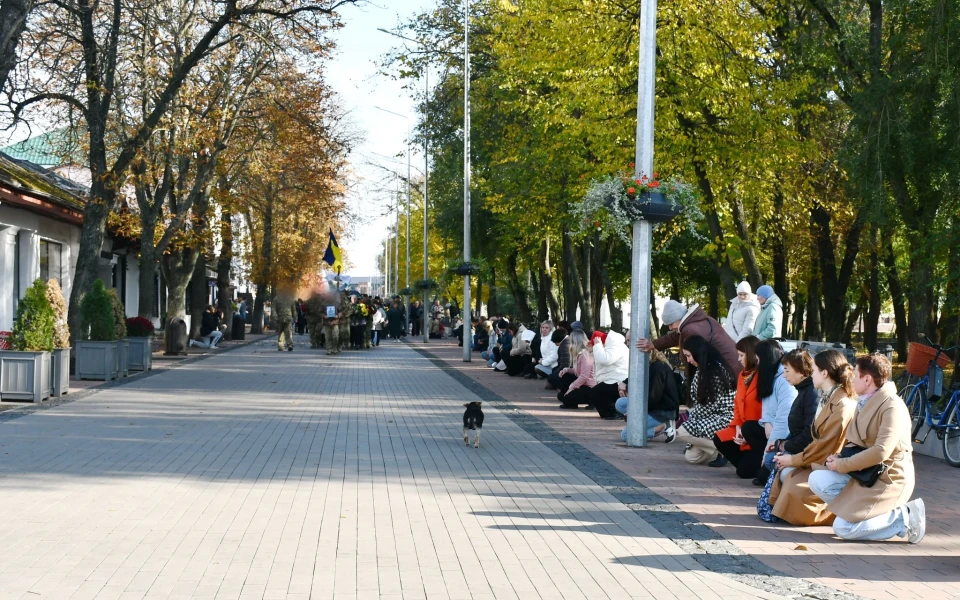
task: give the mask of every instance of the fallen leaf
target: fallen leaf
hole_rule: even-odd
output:
[[[797,545],[794,549],[794,550],[801,551],[808,551],[808,548],[804,545],[800,544],[802,545]]]

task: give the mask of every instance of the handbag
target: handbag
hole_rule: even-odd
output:
[[[847,474],[857,481],[862,487],[872,487],[877,481],[882,473],[886,471],[887,467],[884,463],[879,464],[859,470],[847,472]],[[840,458],[849,458],[856,455],[866,449],[858,446],[845,446],[841,451]]]
[[[759,517],[766,522],[771,523],[776,523],[782,520],[773,514],[773,507],[769,502],[769,498],[774,481],[779,476],[780,468],[774,468],[770,474],[758,501],[757,506],[757,512]]]

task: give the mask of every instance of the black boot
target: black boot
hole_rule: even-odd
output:
[[[752,485],[759,487],[765,487],[767,481],[770,475],[770,471],[764,466],[761,466],[756,478],[752,480]]]

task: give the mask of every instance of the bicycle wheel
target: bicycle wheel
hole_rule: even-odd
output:
[[[925,423],[926,409],[926,396],[925,387],[921,385],[915,385],[907,398],[906,402],[911,415],[912,429],[912,439],[917,441],[917,436],[921,427]]]
[[[942,430],[943,454],[947,463],[954,467],[960,468],[960,407],[955,401],[944,424],[946,428]]]

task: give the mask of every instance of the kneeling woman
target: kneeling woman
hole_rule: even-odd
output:
[[[682,350],[688,366],[688,376],[686,402],[690,407],[688,420],[677,430],[677,437],[687,444],[684,457],[688,463],[695,464],[709,463],[720,455],[713,443],[713,436],[731,422],[733,415],[733,402],[737,386],[736,375],[729,367],[721,354],[701,336],[693,335],[684,340]]]
[[[831,524],[835,516],[827,510],[827,504],[811,491],[808,480],[814,469],[821,469],[828,456],[838,453],[844,445],[847,429],[853,418],[856,408],[855,393],[853,383],[853,370],[844,355],[834,349],[817,353],[813,360],[814,364],[812,375],[813,384],[820,394],[819,406],[811,428],[812,440],[802,451],[793,454],[781,453],[774,457],[774,461],[781,470],[772,487],[768,501],[773,507],[773,515],[796,526],[809,526]]]

